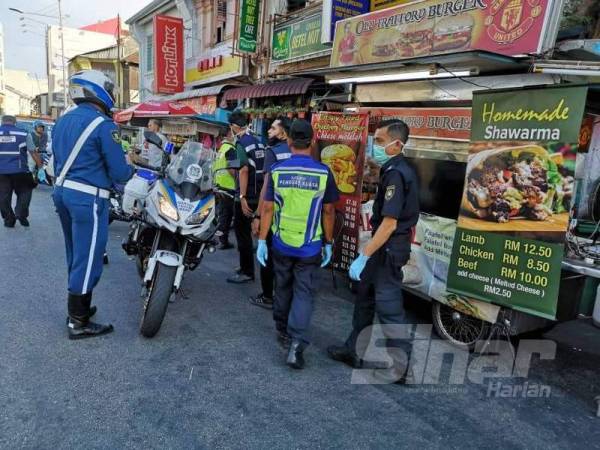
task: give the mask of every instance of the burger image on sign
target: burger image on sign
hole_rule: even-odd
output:
[[[468,46],[471,41],[474,25],[474,21],[470,14],[464,14],[459,16],[447,17],[439,21],[436,25],[433,32],[433,50],[439,52],[462,49]]]
[[[356,187],[356,176],[357,174],[355,165],[356,155],[353,149],[347,145],[343,144],[333,144],[324,148],[321,153],[321,161],[330,168],[334,176],[338,188],[342,193],[349,194],[355,193]]]

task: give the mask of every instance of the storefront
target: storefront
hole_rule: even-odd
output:
[[[561,1],[544,1],[523,5],[519,16],[506,16],[509,5],[493,9],[481,3],[450,16],[444,9],[444,1],[428,0],[399,6],[338,22],[329,71],[321,71],[331,85],[341,85],[353,91],[354,102],[345,106],[346,118],[369,115],[369,134],[382,118],[400,117],[411,127],[411,136],[404,153],[420,178],[421,217],[414,233],[412,258],[404,269],[405,289],[423,298],[434,300],[434,324],[442,336],[454,343],[470,345],[488,336],[490,332],[515,333],[543,326],[549,320],[566,320],[576,316],[581,293],[576,287],[583,284],[582,278],[567,267],[558,248],[552,251],[552,262],[524,255],[510,261],[526,266],[508,269],[501,259],[494,268],[486,268],[488,279],[500,280],[487,286],[474,279],[485,264],[467,267],[471,260],[460,254],[461,249],[476,258],[482,254],[460,240],[463,234],[466,189],[473,169],[474,148],[497,149],[514,146],[543,148],[540,154],[556,155],[556,148],[576,148],[583,112],[584,101],[572,105],[570,126],[558,122],[554,128],[564,131],[563,147],[546,137],[512,138],[511,142],[481,144],[480,126],[473,127],[473,121],[482,121],[481,104],[493,89],[536,87],[506,94],[525,101],[520,107],[524,110],[540,108],[537,99],[561,94],[561,78],[547,73],[531,73],[532,66],[524,54],[546,52],[554,46]],[[554,237],[563,249],[569,219],[553,192],[554,212],[537,215],[526,208],[508,212],[506,222],[512,226],[529,227],[525,233],[533,240],[527,249],[545,247],[538,231],[552,222],[556,228]],[[378,169],[369,157],[370,141],[367,137],[365,164],[354,176],[354,182],[362,182],[361,234],[368,236],[369,203]],[[534,292],[540,283],[551,283],[555,285],[549,290],[538,289],[545,298],[546,309],[539,305],[523,305],[523,291]],[[554,181],[558,190],[571,179],[565,166],[559,164]],[[424,14],[418,27],[397,24],[400,18]],[[345,260],[353,258],[359,246],[345,245]],[[552,271],[550,279],[536,272],[537,267]],[[524,279],[498,286],[509,277],[515,275]],[[513,299],[502,301],[495,295],[499,291]],[[460,333],[452,331],[453,326],[463,324]],[[456,279],[459,274],[467,276],[462,283]],[[552,162],[565,156],[561,155],[551,156]],[[459,335],[466,329],[471,329],[470,335]],[[522,129],[538,129],[532,126],[523,125]],[[511,21],[501,20],[503,16],[512,17]],[[360,154],[355,152],[354,158],[360,161]],[[494,251],[501,256],[503,250],[499,248]]]

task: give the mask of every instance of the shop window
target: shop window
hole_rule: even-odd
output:
[[[153,66],[154,62],[153,47],[153,35],[151,35],[146,37],[146,66],[147,72],[153,72],[154,68]]]
[[[302,9],[306,6],[307,2],[306,0],[287,0],[287,11],[288,13],[296,11]]]
[[[213,39],[215,44],[222,43],[225,39],[226,33],[227,11],[227,0],[214,0],[214,26],[213,28],[214,32]]]

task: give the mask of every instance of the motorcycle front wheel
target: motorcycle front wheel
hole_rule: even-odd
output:
[[[140,332],[144,337],[151,338],[155,336],[160,329],[165,316],[170,297],[173,291],[173,287],[177,271],[177,267],[167,266],[157,261],[157,267],[146,297],[140,328]]]

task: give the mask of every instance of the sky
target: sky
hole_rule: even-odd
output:
[[[31,20],[19,21],[20,15],[9,10],[11,6],[25,11],[54,16],[58,16],[58,0],[0,0],[0,20],[4,29],[5,69],[26,70],[43,78],[46,78],[45,45],[45,25],[37,22],[45,22],[49,24],[58,24],[58,20],[34,15],[27,15]],[[120,13],[123,22],[152,1],[150,0],[62,0],[63,15],[70,15],[64,21],[64,25],[76,28],[114,17]],[[26,26],[21,26],[24,22]]]

